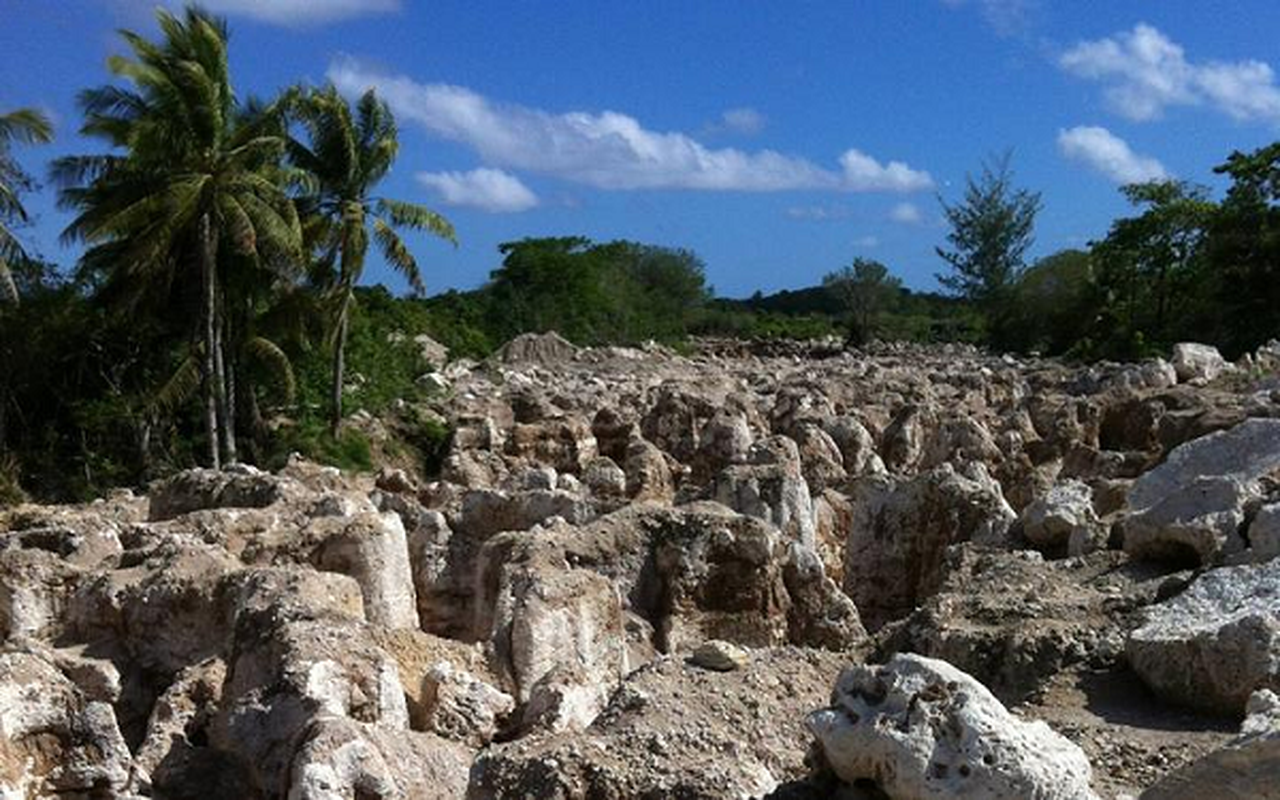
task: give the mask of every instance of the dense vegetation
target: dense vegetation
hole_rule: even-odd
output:
[[[388,107],[370,92],[352,103],[330,87],[289,89],[271,101],[238,100],[229,74],[225,25],[201,11],[159,14],[163,36],[157,43],[125,32],[131,54],[108,64],[118,82],[82,93],[83,134],[103,143],[104,152],[54,161],[49,174],[75,217],[65,236],[86,246],[78,264],[60,269],[23,251],[24,195],[36,185],[13,158],[13,148],[48,142],[50,122],[28,109],[0,114],[0,505],[28,491],[44,497],[81,498],[197,463],[278,463],[291,449],[346,466],[369,466],[370,446],[356,427],[338,425],[352,410],[397,411],[401,433],[423,460],[437,458],[449,432],[423,408],[429,392],[418,379],[432,368],[414,337],[426,334],[450,348],[454,357],[482,358],[515,334],[553,329],[579,344],[662,342],[677,345],[690,335],[803,338],[838,335],[857,345],[874,339],[975,342],[999,348],[1092,358],[1132,358],[1163,352],[1176,340],[1214,342],[1232,357],[1280,333],[1280,142],[1252,153],[1233,153],[1217,170],[1232,182],[1221,201],[1199,186],[1169,181],[1123,187],[1135,210],[1087,249],[1062,251],[1027,265],[1040,195],[1016,186],[1008,157],[987,164],[955,203],[942,202],[951,230],[942,248],[944,293],[911,291],[884,264],[860,258],[827,274],[821,285],[738,300],[714,297],[699,256],[689,250],[627,241],[597,243],[581,237],[526,239],[500,245],[500,263],[480,289],[422,297],[423,270],[396,229],[421,229],[453,242],[452,225],[428,208],[379,196],[377,188],[397,153],[397,130]],[[408,298],[360,284],[370,244],[415,290]]]

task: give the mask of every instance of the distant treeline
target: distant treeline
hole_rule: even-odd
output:
[[[38,184],[15,159],[13,147],[44,144],[54,136],[50,121],[32,108],[0,112],[0,506],[31,492],[43,498],[83,498],[192,465],[243,461],[271,466],[295,450],[342,466],[369,467],[370,443],[355,426],[339,424],[355,410],[395,411],[398,441],[429,463],[449,434],[424,408],[434,382],[417,380],[430,368],[413,337],[426,333],[458,356],[482,357],[518,333],[555,329],[577,344],[636,343],[654,339],[679,347],[691,335],[808,338],[836,334],[856,345],[874,339],[975,342],[997,348],[1086,358],[1143,357],[1186,338],[1216,344],[1232,357],[1280,334],[1280,144],[1232,155],[1215,170],[1231,181],[1221,201],[1193,184],[1169,181],[1123,187],[1136,212],[1115,222],[1102,241],[1025,264],[1041,196],[1014,186],[1007,156],[969,180],[962,199],[942,206],[948,222],[941,294],[906,290],[890,266],[862,258],[830,271],[819,286],[738,300],[716,298],[695,252],[629,240],[597,243],[581,237],[526,239],[503,244],[488,282],[477,290],[422,297],[432,272],[397,232],[416,229],[455,242],[451,223],[426,207],[379,194],[399,147],[392,111],[371,91],[353,100],[331,87],[291,86],[269,101],[240,97],[231,78],[226,23],[192,6],[180,14],[158,10],[159,39],[125,34],[128,55],[111,60],[113,83],[81,92],[82,134],[98,141],[93,153],[55,158],[47,174],[73,218],[63,236],[85,247],[76,265],[51,265],[23,250],[24,196]],[[405,278],[415,295],[401,298],[361,283],[371,251]]]

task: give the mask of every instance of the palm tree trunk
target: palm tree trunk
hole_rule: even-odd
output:
[[[331,395],[331,433],[336,436],[342,416],[342,397],[345,367],[345,347],[348,330],[348,321],[350,306],[350,292],[346,291],[344,295],[339,313],[338,326],[334,339],[333,368]]]
[[[233,368],[229,368],[225,354],[226,322],[224,311],[216,327],[215,367],[217,374],[219,425],[221,426],[224,463],[233,465],[238,459],[235,425],[234,403],[233,399],[234,381]]]
[[[218,416],[218,386],[217,359],[215,352],[217,343],[216,328],[216,244],[212,236],[210,216],[207,212],[199,219],[199,253],[203,287],[203,325],[202,336],[204,348],[203,369],[206,431],[208,436],[209,462],[213,469],[221,469],[221,440]]]

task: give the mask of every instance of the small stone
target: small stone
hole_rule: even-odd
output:
[[[704,643],[697,648],[689,659],[693,665],[709,670],[727,672],[745,667],[749,662],[749,656],[745,651],[731,643],[720,640],[711,640]]]

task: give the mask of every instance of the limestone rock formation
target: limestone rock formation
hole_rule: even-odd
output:
[[[1213,569],[1201,575],[1181,594],[1149,609],[1145,624],[1130,634],[1126,650],[1132,667],[1156,693],[1172,701],[1212,713],[1241,714],[1251,693],[1260,688],[1280,689],[1280,558],[1265,563]]]
[[[844,670],[836,682],[829,707],[812,713],[807,720],[832,771],[844,782],[872,780],[889,796],[905,800],[958,796],[1025,798],[1037,800],[1093,798],[1090,764],[1080,749],[1041,722],[1024,722],[1009,713],[979,682],[944,662],[913,655],[898,655],[881,667],[858,665]]]

